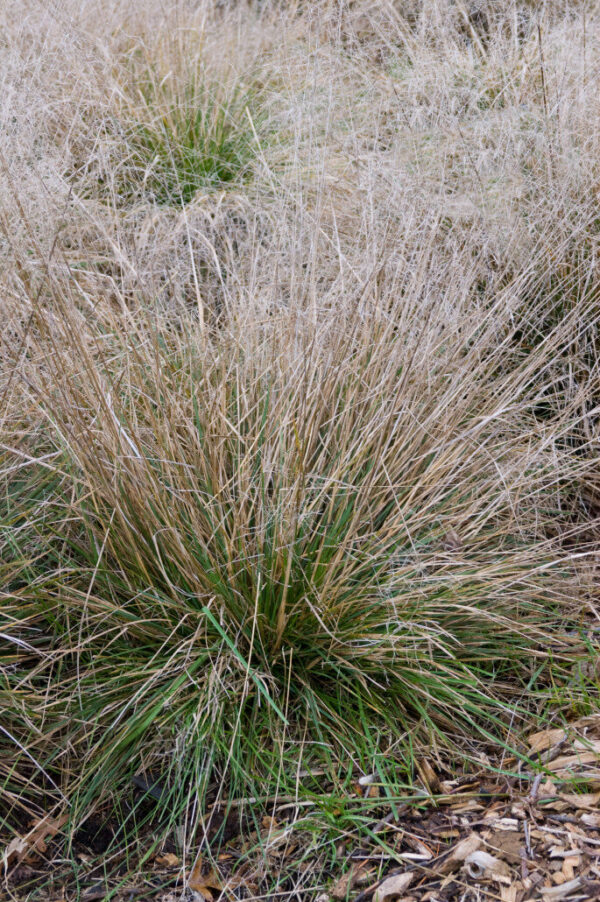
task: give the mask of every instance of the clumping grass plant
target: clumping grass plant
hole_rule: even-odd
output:
[[[519,735],[548,716],[549,706],[597,706],[597,680],[585,662],[598,651],[589,624],[597,600],[599,347],[596,210],[598,107],[589,72],[592,21],[551,2],[539,23],[525,1],[509,16],[490,3],[458,16],[454,5],[410,3],[381,7],[360,3],[307,10],[304,5],[148,4],[133,13],[107,2],[100,12],[67,3],[68,30],[52,11],[33,10],[0,63],[6,82],[16,85],[0,106],[0,239],[3,330],[0,339],[0,792],[3,825],[18,833],[24,820],[52,814],[70,839],[94,812],[120,812],[110,854],[131,853],[135,835],[175,838],[187,867],[230,803],[244,831],[283,796],[321,844],[369,824],[369,798],[348,802],[355,773],[378,773],[389,798],[412,797],[416,749],[428,749],[449,767],[501,749],[520,754]],[[576,72],[564,68],[582,41],[587,55]],[[140,777],[161,790],[135,796]],[[228,185],[240,196],[228,206],[223,196]],[[278,135],[276,162],[266,135]]]
[[[40,763],[48,774],[76,754],[83,807],[142,768],[169,773],[183,805],[183,787],[197,786],[199,772],[231,768],[243,786],[263,771],[262,744],[308,743],[311,759],[343,758],[358,728],[382,730],[386,747],[399,729],[454,739],[459,733],[499,739],[508,718],[522,715],[523,694],[542,687],[553,662],[568,661],[579,643],[565,625],[582,610],[582,575],[571,555],[551,537],[560,521],[568,525],[567,493],[577,491],[582,465],[567,441],[580,419],[584,391],[561,386],[553,366],[571,339],[572,317],[564,318],[529,355],[514,351],[510,336],[521,327],[506,292],[486,314],[468,319],[459,334],[448,335],[436,303],[425,316],[407,292],[388,298],[385,309],[365,292],[311,312],[291,307],[268,311],[236,309],[213,335],[188,319],[179,335],[138,315],[100,324],[77,309],[76,298],[56,294],[60,324],[54,328],[35,307],[36,332],[55,349],[29,389],[47,417],[53,444],[50,473],[69,473],[72,489],[40,524],[17,506],[5,533],[11,540],[24,520],[54,559],[56,589],[28,584],[26,609],[20,591],[6,599],[18,658],[29,631],[46,636],[40,661],[30,674],[15,670],[23,698],[35,699],[33,676],[47,687],[43,705],[28,713],[28,724],[56,738]],[[555,412],[540,416],[539,403],[551,390]]]
[[[256,91],[239,82],[229,85],[204,72],[201,62],[197,62],[182,84],[173,85],[174,76],[171,72],[162,77],[147,63],[147,71],[133,83],[135,93],[127,100],[120,115],[108,120],[105,127],[112,149],[98,175],[98,191],[101,196],[111,195],[119,204],[138,203],[142,200],[159,205],[180,205],[189,203],[199,191],[206,192],[242,184],[249,177],[260,140],[257,131],[263,124]]]
[[[260,83],[260,74],[251,63],[246,74],[236,70],[239,60],[222,58],[216,67],[207,58],[202,33],[192,32],[151,35],[147,40],[133,40],[120,51],[108,76],[114,94],[103,118],[95,105],[89,105],[84,117],[86,128],[75,142],[77,149],[69,175],[75,190],[125,208],[141,204],[180,207],[192,201],[195,195],[243,184],[250,176],[255,158],[265,144],[264,88]]]

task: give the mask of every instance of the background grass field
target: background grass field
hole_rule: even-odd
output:
[[[206,830],[204,801],[252,799],[252,818],[280,795],[297,801],[298,822],[326,858],[340,830],[361,830],[363,808],[346,812],[348,786],[357,774],[379,773],[391,798],[412,792],[415,749],[426,749],[458,770],[506,748],[519,753],[519,735],[538,724],[596,710],[600,403],[598,278],[600,161],[599,26],[597,4],[583,2],[418,2],[225,3],[7,0],[0,11],[0,710],[0,812],[8,835],[31,817],[68,815],[67,837],[97,809],[122,811],[115,856],[150,822],[154,844],[173,834],[190,862]],[[161,804],[131,803],[133,775],[161,778]]]

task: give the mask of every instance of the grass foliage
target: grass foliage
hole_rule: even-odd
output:
[[[123,115],[106,125],[114,146],[99,177],[100,196],[111,194],[121,204],[143,201],[160,205],[180,205],[189,203],[199,191],[209,191],[244,182],[249,176],[259,140],[256,129],[261,128],[262,119],[255,92],[239,83],[230,87],[207,75],[198,62],[183,84],[173,86],[170,72],[162,78],[148,65],[144,80],[135,82],[136,95],[131,98]]]
[[[70,35],[47,24],[47,41],[81,72],[62,99],[47,97],[44,178],[35,164],[20,180],[7,162],[26,137],[16,129],[3,156],[1,212],[5,330],[0,378],[0,563],[2,614],[0,645],[0,793],[11,824],[26,813],[68,810],[74,826],[104,801],[130,799],[133,774],[159,775],[167,794],[153,814],[165,833],[183,825],[189,849],[203,836],[203,799],[242,797],[310,797],[327,825],[355,770],[386,772],[392,796],[408,792],[415,745],[468,754],[510,743],[553,703],[595,706],[597,685],[572,678],[595,648],[587,619],[593,609],[598,502],[598,306],[594,216],[585,191],[593,172],[572,160],[596,152],[578,126],[589,116],[587,71],[572,72],[570,120],[555,92],[567,25],[562,6],[549,8],[542,33],[523,3],[518,16],[439,21],[418,4],[397,14],[391,44],[387,12],[358,4],[336,12],[326,4],[314,22],[300,9],[266,5],[230,12],[210,3],[183,25],[179,6],[168,13],[194,44],[202,31],[202,61],[153,40],[162,11],[151,3],[124,43],[112,6],[103,20],[73,6]],[[262,127],[268,98],[270,128],[287,137],[276,164],[266,158]],[[217,72],[225,53],[271,92]],[[119,846],[149,813],[138,804],[125,810]],[[215,188],[245,190],[252,170],[252,204],[231,206]],[[29,86],[59,92],[32,66]],[[504,183],[494,173],[503,146]],[[523,82],[523,59],[537,78]]]

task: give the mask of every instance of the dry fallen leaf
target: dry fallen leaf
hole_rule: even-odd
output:
[[[519,831],[511,830],[499,830],[492,835],[486,838],[487,843],[492,852],[498,854],[512,864],[518,864],[521,859],[521,850],[524,844],[524,839]]]
[[[340,900],[346,899],[349,892],[357,882],[362,872],[367,866],[369,862],[366,861],[353,864],[347,872],[336,882],[331,891],[331,895],[333,899]]]
[[[462,550],[463,546],[463,541],[455,530],[451,526],[445,534],[442,540],[442,546],[445,551],[452,552],[458,552]]]
[[[407,871],[402,873],[391,876],[383,881],[376,890],[373,896],[373,902],[396,902],[409,886],[415,877],[415,873],[411,871]]]
[[[19,861],[23,858],[29,849],[29,845],[23,837],[15,836],[4,850],[2,861],[4,868],[8,869],[14,860]]]
[[[222,889],[222,884],[218,875],[213,868],[207,875],[202,875],[203,861],[200,855],[194,865],[188,879],[188,888],[202,897],[207,902],[213,902],[213,890],[219,893]]]
[[[23,837],[18,836],[14,837],[6,848],[2,857],[3,868],[8,869],[13,863],[18,864],[30,855],[42,854],[47,850],[46,839],[55,836],[68,819],[67,814],[57,819],[47,816],[38,821],[34,821],[32,829]]]
[[[180,860],[177,856],[172,853],[166,853],[155,858],[155,863],[162,866],[171,867],[175,867],[180,864]]]
[[[195,888],[193,884],[203,883],[202,871],[203,865],[203,860],[201,856],[198,856],[193,866],[188,878],[188,884],[192,890]]]
[[[427,759],[422,759],[415,762],[416,764],[417,770],[425,786],[431,794],[435,794],[441,792],[441,784],[438,776],[432,766]]]

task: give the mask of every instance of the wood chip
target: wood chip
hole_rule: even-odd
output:
[[[559,900],[565,898],[580,887],[582,884],[582,879],[578,877],[572,880],[553,887],[541,887],[541,892],[543,895],[545,900]]]
[[[464,863],[467,857],[481,848],[483,842],[480,836],[476,833],[472,833],[457,844],[450,854],[436,869],[438,873],[443,874],[450,873]]]
[[[465,860],[465,866],[469,876],[475,879],[489,878],[496,879],[510,878],[511,871],[508,865],[503,861],[482,850],[478,850],[469,854]]]
[[[373,896],[373,902],[395,902],[405,891],[413,881],[416,873],[409,871],[394,875],[384,880],[376,890]]]
[[[599,756],[597,751],[583,751],[577,754],[564,755],[557,758],[545,765],[554,773],[563,773],[572,769],[596,762]]]
[[[537,754],[550,749],[557,745],[566,738],[567,734],[566,730],[559,728],[554,729],[549,729],[530,734],[527,739],[529,746],[529,755]]]
[[[587,810],[597,812],[600,804],[600,791],[593,793],[560,793],[558,798],[566,802],[574,808],[583,810]]]

